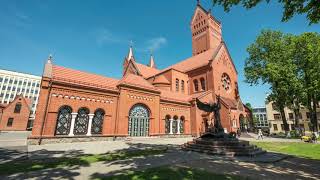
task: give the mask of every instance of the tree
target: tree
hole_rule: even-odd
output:
[[[320,100],[320,35],[317,33],[305,33],[298,35],[284,34],[278,31],[265,30],[257,37],[256,41],[247,48],[249,55],[245,64],[245,71],[246,81],[252,85],[255,85],[261,83],[270,85],[271,94],[269,95],[267,100],[274,102],[276,106],[276,110],[280,111],[282,120],[286,132],[289,128],[285,117],[284,108],[287,107],[294,110],[295,116],[295,125],[298,126],[299,114],[299,110],[301,105],[308,107],[311,117],[311,122],[313,126],[313,131],[318,131],[317,115],[316,110]]]
[[[282,21],[285,22],[292,18],[295,14],[306,14],[309,21],[309,24],[314,24],[319,22],[320,18],[320,1],[318,0],[278,0],[278,2],[282,4],[284,9],[283,14]],[[264,0],[266,1],[260,0],[212,0],[213,4],[216,5],[221,5],[223,6],[225,11],[229,12],[232,6],[241,4],[244,8],[250,9],[262,2],[267,2],[268,4],[271,0]]]
[[[286,120],[284,109],[289,103],[288,95],[290,90],[291,84],[296,81],[295,75],[296,67],[292,62],[293,44],[293,36],[289,34],[287,36],[279,31],[263,30],[257,38],[254,43],[250,45],[247,49],[249,56],[246,60],[245,65],[245,72],[246,82],[252,85],[263,84],[269,84],[271,92],[268,97],[268,101],[274,102],[278,111],[280,112],[285,131],[288,132],[289,130],[289,126]]]
[[[302,103],[309,109],[311,117],[310,117],[313,127],[313,131],[318,131],[317,114],[316,110],[318,104],[320,100],[320,34],[316,33],[304,33],[296,37],[295,41],[294,62],[299,68],[298,74],[303,86],[302,97]]]

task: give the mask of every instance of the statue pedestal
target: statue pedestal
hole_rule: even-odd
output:
[[[207,133],[200,137],[196,138],[192,141],[183,144],[182,149],[188,151],[192,151],[214,155],[237,156],[248,156],[253,157],[262,154],[263,154],[267,151],[265,151],[253,145],[250,145],[248,141],[238,140],[237,138],[231,137],[227,134],[223,133],[219,134]]]

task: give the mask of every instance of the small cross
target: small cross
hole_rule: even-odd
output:
[[[133,42],[131,39],[129,43],[130,47],[132,47],[134,43]]]

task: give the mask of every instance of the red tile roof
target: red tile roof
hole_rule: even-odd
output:
[[[72,83],[70,84],[80,85],[97,88],[101,89],[116,90],[116,86],[119,80],[106,77],[94,74],[84,72],[77,70],[67,68],[55,65],[53,65],[53,71],[52,76],[53,80],[63,82]]]
[[[152,68],[148,66],[135,62],[136,65],[139,70],[139,71],[145,79],[146,78],[147,78],[159,73],[161,71],[155,68]]]
[[[237,101],[236,100],[224,97],[221,96],[221,100],[228,106],[233,109],[237,109]]]
[[[172,68],[182,72],[187,72],[196,68],[198,68],[204,66],[208,64],[210,60],[212,60],[214,56],[216,51],[220,49],[221,46],[220,46],[216,49],[210,49],[204,52],[197,55],[191,57],[180,62],[169,67],[170,68]]]
[[[123,77],[118,83],[118,85],[130,85],[135,87],[142,88],[149,90],[157,90],[156,88],[141,76],[132,74],[130,73],[129,73]]]
[[[170,83],[167,78],[162,75],[159,75],[158,77],[157,75],[153,81],[153,84],[170,84]]]
[[[183,94],[165,90],[160,90],[161,92],[161,99],[177,102],[189,102],[190,98],[190,96],[188,95]]]

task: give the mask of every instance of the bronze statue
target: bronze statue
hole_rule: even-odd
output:
[[[220,96],[217,96],[217,102],[212,104],[204,103],[200,101],[200,100],[196,98],[196,102],[197,106],[199,109],[209,113],[212,112],[214,113],[214,125],[211,129],[210,127],[207,133],[201,137],[208,136],[209,133],[211,135],[209,136],[218,137],[224,137],[225,133],[224,134],[224,129],[221,124],[220,113],[221,106],[220,103]]]

